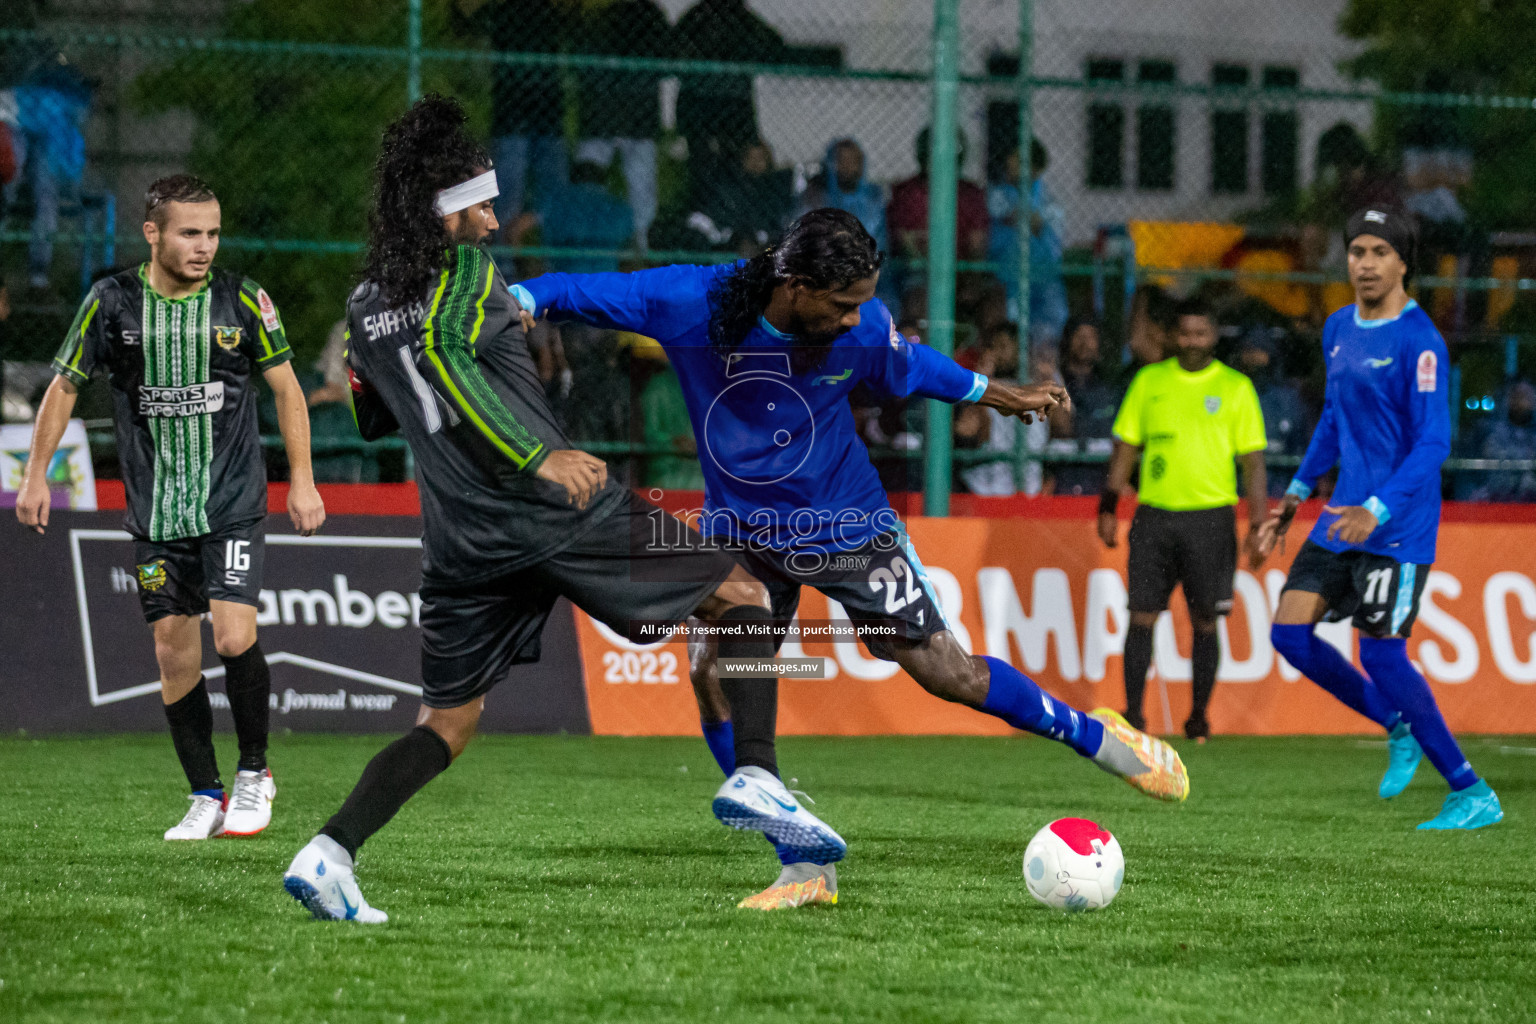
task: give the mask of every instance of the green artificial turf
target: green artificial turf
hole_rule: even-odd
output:
[[[1352,738],[1224,739],[1184,749],[1194,789],[1183,807],[1150,801],[1054,744],[1034,739],[785,739],[782,764],[850,843],[838,906],[768,914],[737,910],[734,903],[772,880],[777,866],[761,837],[724,830],[708,813],[718,775],[701,740],[482,738],[362,851],[359,876],[368,900],[392,915],[385,927],[315,923],[279,885],[287,861],[344,797],[382,738],[283,736],[271,752],[280,790],[274,825],[257,839],[168,844],[159,835],[183,813],[180,776],[165,736],[0,741],[0,1021],[707,1021],[711,1024],[836,1021],[1526,1021],[1536,1016],[1536,739],[1470,739],[1466,750],[1504,799],[1506,823],[1474,833],[1416,833],[1412,826],[1437,812],[1446,790],[1427,762],[1405,795],[1388,803],[1374,796],[1386,750]],[[1058,816],[1092,816],[1119,836],[1127,861],[1126,887],[1107,911],[1069,917],[1036,905],[1021,883],[1021,851],[1034,830]]]

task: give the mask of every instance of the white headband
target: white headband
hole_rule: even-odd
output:
[[[468,208],[499,195],[495,173],[493,169],[454,186],[438,192],[434,207],[439,216],[445,216]]]

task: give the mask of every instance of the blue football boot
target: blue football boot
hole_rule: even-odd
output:
[[[1481,780],[1464,790],[1452,792],[1447,796],[1440,812],[1434,819],[1420,824],[1417,829],[1430,830],[1475,829],[1495,824],[1503,820],[1503,812],[1497,797],[1486,781]]]
[[[1392,730],[1388,738],[1389,766],[1380,783],[1378,793],[1380,798],[1389,799],[1398,795],[1409,785],[1423,756],[1422,748],[1412,735],[1409,723],[1400,721]]]

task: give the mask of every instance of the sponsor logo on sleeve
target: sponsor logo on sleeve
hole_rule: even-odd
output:
[[[262,322],[268,331],[277,331],[280,327],[280,321],[275,306],[264,288],[258,288],[257,295],[257,300]]]
[[[1436,389],[1438,363],[1436,354],[1431,350],[1425,350],[1420,355],[1417,364],[1417,390],[1422,393],[1433,393]]]
[[[893,349],[900,351],[904,340],[902,335],[898,331],[894,321],[891,322],[889,333],[889,343]]]

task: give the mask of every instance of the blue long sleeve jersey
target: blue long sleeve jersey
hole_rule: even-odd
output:
[[[1324,325],[1323,346],[1327,372],[1323,414],[1288,492],[1306,498],[1322,475],[1338,463],[1339,476],[1330,504],[1341,506],[1363,505],[1375,514],[1381,525],[1357,548],[1405,563],[1427,564],[1434,561],[1440,513],[1440,467],[1451,451],[1447,348],[1428,315],[1412,299],[1396,318],[1368,321],[1360,319],[1354,304],[1335,312]],[[1352,547],[1326,536],[1335,515],[1323,514],[1309,538],[1332,551],[1343,551]]]
[[[761,320],[728,358],[712,347],[708,336],[710,288],[735,267],[679,265],[629,273],[547,274],[514,287],[536,316],[634,332],[656,339],[664,348],[679,377],[698,446],[705,485],[705,516],[700,526],[707,536],[731,531],[732,539],[777,549],[849,550],[898,524],[857,430],[848,395],[860,383],[881,394],[897,397],[917,395],[953,402],[979,399],[987,381],[925,345],[911,343],[895,330],[889,310],[876,298],[859,307],[860,324],[836,339],[822,365],[796,374],[789,358],[794,343]]]

